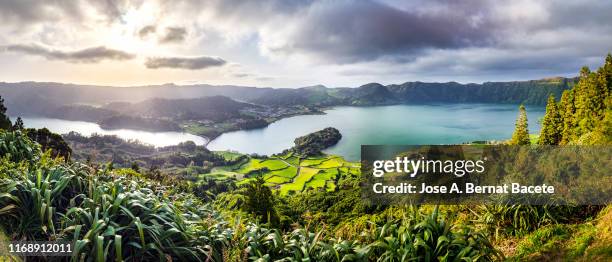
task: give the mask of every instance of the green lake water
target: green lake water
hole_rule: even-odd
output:
[[[358,161],[360,157],[360,145],[407,145],[430,144],[454,144],[479,140],[505,140],[511,136],[518,111],[518,105],[500,104],[436,104],[434,105],[403,105],[364,107],[338,107],[327,110],[325,115],[304,115],[282,119],[264,128],[226,133],[211,141],[208,146],[212,150],[231,150],[247,153],[254,153],[270,155],[291,147],[295,138],[327,127],[336,127],[343,136],[338,144],[326,150],[325,153],[340,155],[349,160]],[[545,107],[527,106],[530,133],[539,133],[540,126],[538,120],[544,115]]]

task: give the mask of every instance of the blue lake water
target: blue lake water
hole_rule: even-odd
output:
[[[295,138],[327,127],[336,127],[343,136],[339,143],[324,152],[340,155],[350,160],[360,160],[360,145],[437,144],[454,144],[479,140],[504,140],[511,137],[518,112],[518,105],[500,104],[436,104],[434,105],[403,105],[364,107],[338,107],[327,110],[325,115],[302,115],[279,120],[262,129],[248,130],[225,133],[209,143],[208,147],[212,150],[231,150],[247,153],[256,153],[270,155],[291,147]],[[527,106],[530,133],[539,133],[540,126],[538,120],[544,115],[545,107]]]

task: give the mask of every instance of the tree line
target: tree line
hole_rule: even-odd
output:
[[[608,54],[605,59],[605,63],[595,71],[592,71],[586,66],[581,69],[578,82],[570,89],[564,91],[559,102],[552,93],[549,97],[546,108],[546,112],[542,120],[540,134],[536,144],[543,145],[606,145],[612,142],[612,98],[611,94],[612,84],[612,55]],[[521,104],[514,132],[509,144],[523,145],[530,144],[526,113],[525,108]]]

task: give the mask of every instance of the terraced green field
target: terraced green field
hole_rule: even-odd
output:
[[[283,161],[283,160],[271,158],[267,159],[256,159],[252,158],[249,162],[241,167],[237,172],[245,174],[255,171],[264,169],[271,170],[279,170],[287,167],[290,165]]]
[[[289,178],[294,178],[297,174],[298,169],[297,168],[293,166],[289,166],[289,167],[283,169],[272,171],[265,175],[271,175],[284,177]]]
[[[286,154],[274,156],[264,159],[248,158],[241,163],[233,166],[219,167],[214,167],[210,173],[200,175],[200,177],[211,177],[217,179],[226,179],[230,177],[234,177],[239,180],[238,184],[245,183],[257,176],[261,175],[269,186],[284,195],[293,192],[300,192],[306,190],[325,190],[332,191],[336,189],[336,184],[339,179],[344,176],[358,176],[360,173],[360,164],[355,162],[348,162],[341,157],[329,155],[323,155],[319,157],[312,157],[305,159],[301,159],[290,152]],[[236,158],[241,155],[231,152],[223,152],[222,155],[227,158],[231,157]]]
[[[303,190],[306,183],[310,181],[319,171],[319,169],[308,168],[306,167],[301,167],[299,173],[293,180],[291,183],[281,184],[280,189],[281,194],[286,194],[290,192],[290,191],[294,191],[299,192]]]
[[[338,157],[334,158],[328,159],[324,161],[319,165],[316,167],[321,168],[337,168],[342,167],[345,162],[344,159],[340,158],[341,157]]]
[[[315,189],[327,187],[326,186],[327,183],[331,183],[334,184],[334,182],[338,174],[338,170],[336,169],[320,169],[319,171],[306,185],[307,188],[313,188]]]
[[[320,159],[305,159],[301,161],[300,165],[303,166],[308,167],[313,166],[317,166],[327,160],[323,158],[324,159],[318,158]]]
[[[291,178],[284,177],[275,175],[272,175],[265,178],[265,181],[271,185],[277,185],[281,184],[290,183],[291,182]]]

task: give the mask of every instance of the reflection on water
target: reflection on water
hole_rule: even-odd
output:
[[[205,138],[187,133],[181,132],[156,132],[133,130],[128,129],[106,130],[101,128],[98,124],[89,122],[64,120],[48,118],[28,117],[22,117],[23,120],[26,127],[31,128],[41,128],[45,127],[53,132],[63,134],[75,131],[86,136],[90,136],[95,133],[102,135],[115,135],[126,140],[137,140],[141,142],[159,147],[175,145],[181,142],[192,141],[199,145],[204,145],[207,141]]]

